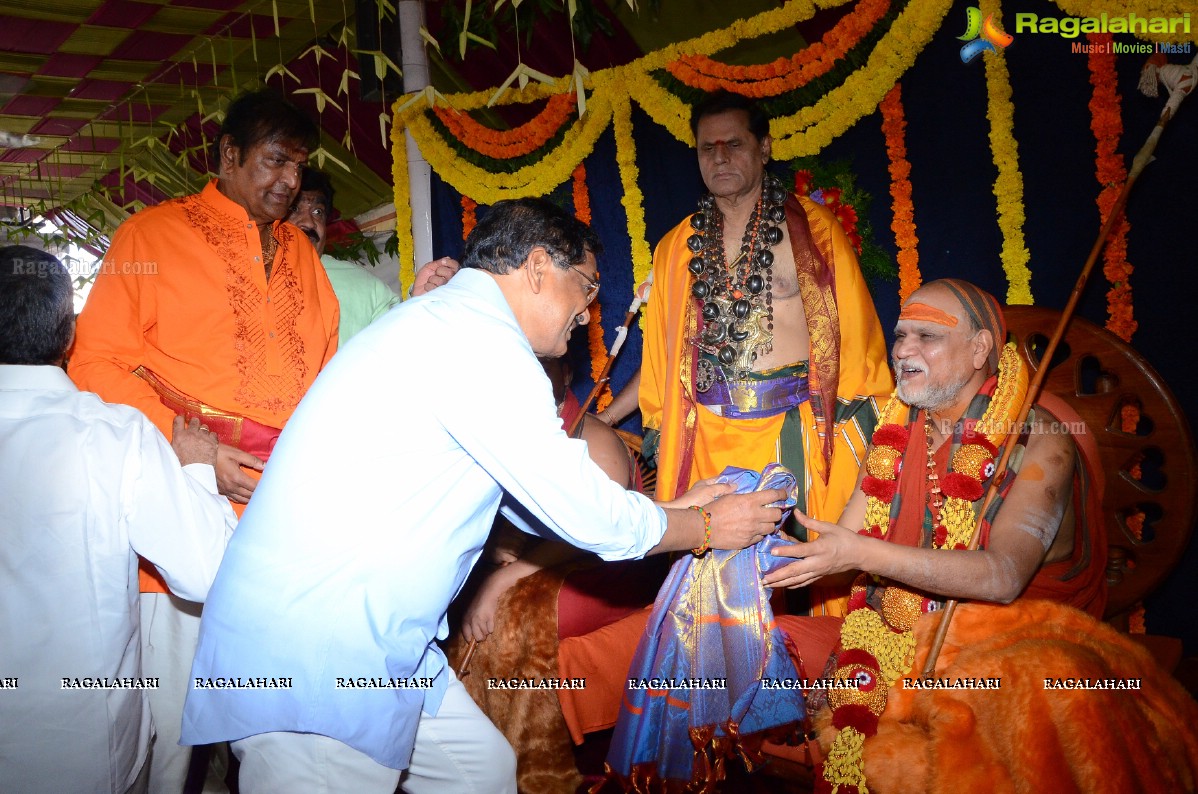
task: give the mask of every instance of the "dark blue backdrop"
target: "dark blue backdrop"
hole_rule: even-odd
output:
[[[956,37],[964,28],[966,2],[957,2],[938,33],[902,80],[920,269],[925,280],[949,276],[964,277],[1004,297],[1007,283],[1000,262],[1001,240],[992,188],[997,172],[990,155],[984,60],[962,64]],[[1036,304],[1062,308],[1099,230],[1094,140],[1088,107],[1091,94],[1086,55],[1072,53],[1069,40],[1050,34],[1019,34],[1004,54],[1011,76],[1027,220],[1024,228]],[[1138,330],[1132,343],[1169,383],[1193,425],[1198,416],[1198,385],[1186,322],[1198,297],[1198,254],[1184,239],[1192,233],[1198,204],[1191,195],[1198,180],[1198,107],[1183,106],[1135,188],[1128,205],[1128,259],[1136,269],[1131,277]],[[634,125],[649,241],[653,244],[694,207],[702,188],[693,153],[634,106]],[[599,262],[603,283],[600,301],[608,344],[625,314],[632,292],[630,255],[612,132],[607,130],[586,162],[594,226],[607,248]],[[860,186],[874,196],[870,216],[877,243],[894,256],[887,160],[878,112],[864,118],[821,153],[825,159],[850,159]],[[1198,621],[1192,620],[1192,605],[1198,601],[1198,543],[1192,542],[1178,569],[1147,602],[1149,631],[1183,637],[1187,655],[1198,654]],[[1157,120],[1164,99],[1148,99],[1135,88],[1144,56],[1121,56],[1117,62],[1125,132],[1120,149],[1129,164]],[[434,242],[436,255],[460,255],[463,243],[459,195],[434,176]],[[1106,323],[1106,285],[1100,262],[1080,305],[1079,314],[1100,325]],[[585,333],[575,333],[570,354],[577,394],[584,398],[592,386]],[[641,336],[635,328],[612,373],[617,391],[640,365]],[[873,284],[878,313],[888,334],[898,315],[897,281]],[[1021,0],[1018,11],[1061,17],[1061,9],[1040,0]],[[569,207],[570,189],[564,185],[550,197]],[[638,414],[624,426],[637,428]]]

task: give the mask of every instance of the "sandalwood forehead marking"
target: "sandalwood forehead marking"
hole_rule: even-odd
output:
[[[942,310],[923,303],[908,303],[902,307],[899,319],[904,320],[928,322],[948,327],[955,327],[959,322],[958,318]]]

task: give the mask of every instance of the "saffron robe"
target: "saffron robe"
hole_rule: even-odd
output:
[[[699,330],[699,303],[690,293],[694,278],[686,267],[692,257],[685,240],[693,233],[688,217],[664,237],[655,251],[652,294],[646,310],[640,403],[645,428],[660,431],[657,459],[659,499],[673,499],[699,480],[716,476],[730,465],[760,472],[770,462],[782,462],[797,476],[800,487],[799,509],[819,520],[837,521],[851,493],[878,414],[877,398],[889,395],[893,387],[882,329],[850,242],[833,213],[812,200],[791,196],[787,201],[787,229],[794,249],[799,286],[811,342],[809,373],[812,399],[784,414],[760,419],[727,419],[696,403],[694,387],[696,348],[690,341]],[[831,613],[843,614],[837,606],[830,606]]]

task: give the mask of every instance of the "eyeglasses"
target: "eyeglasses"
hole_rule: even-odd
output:
[[[597,296],[600,286],[600,282],[598,278],[592,278],[586,275],[583,271],[579,270],[577,266],[569,265],[569,268],[580,275],[587,282],[584,288],[586,293],[587,305],[593,303]]]

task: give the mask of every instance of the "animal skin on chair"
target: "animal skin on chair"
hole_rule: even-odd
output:
[[[562,714],[558,690],[501,689],[487,687],[488,678],[555,679],[560,676],[558,662],[559,639],[594,630],[652,602],[667,569],[665,557],[652,557],[641,560],[607,563],[585,560],[570,561],[521,579],[499,598],[495,632],[476,646],[469,672],[461,681],[473,699],[504,734],[517,753],[518,786],[522,794],[555,794],[576,789],[583,781],[576,768],[571,737]],[[446,654],[454,670],[460,666],[467,644],[459,633],[451,640]]]
[[[518,788],[524,794],[556,794],[577,789],[583,780],[576,768],[571,744],[555,690],[526,690],[492,689],[487,686],[487,678],[528,678],[536,680],[558,677],[558,594],[567,575],[582,563],[571,562],[524,577],[500,597],[494,632],[476,647],[468,675],[462,678],[462,683],[481,710],[495,723],[516,751]],[[467,644],[460,634],[455,634],[447,650],[447,657],[454,670],[460,666]]]
[[[875,735],[865,740],[862,760],[869,789],[874,794],[1043,791],[1097,794],[1136,791],[1194,791],[1198,769],[1198,735],[1190,728],[1198,722],[1198,703],[1135,642],[1078,610],[1047,601],[1021,600],[1007,606],[964,603],[957,611],[936,664],[934,680],[999,679],[999,689],[907,689],[901,681],[891,689]],[[942,611],[924,615],[917,625],[913,671],[922,670]],[[1052,688],[1069,679],[1137,680],[1139,690]],[[826,751],[837,734],[826,709],[815,717],[820,743]]]

